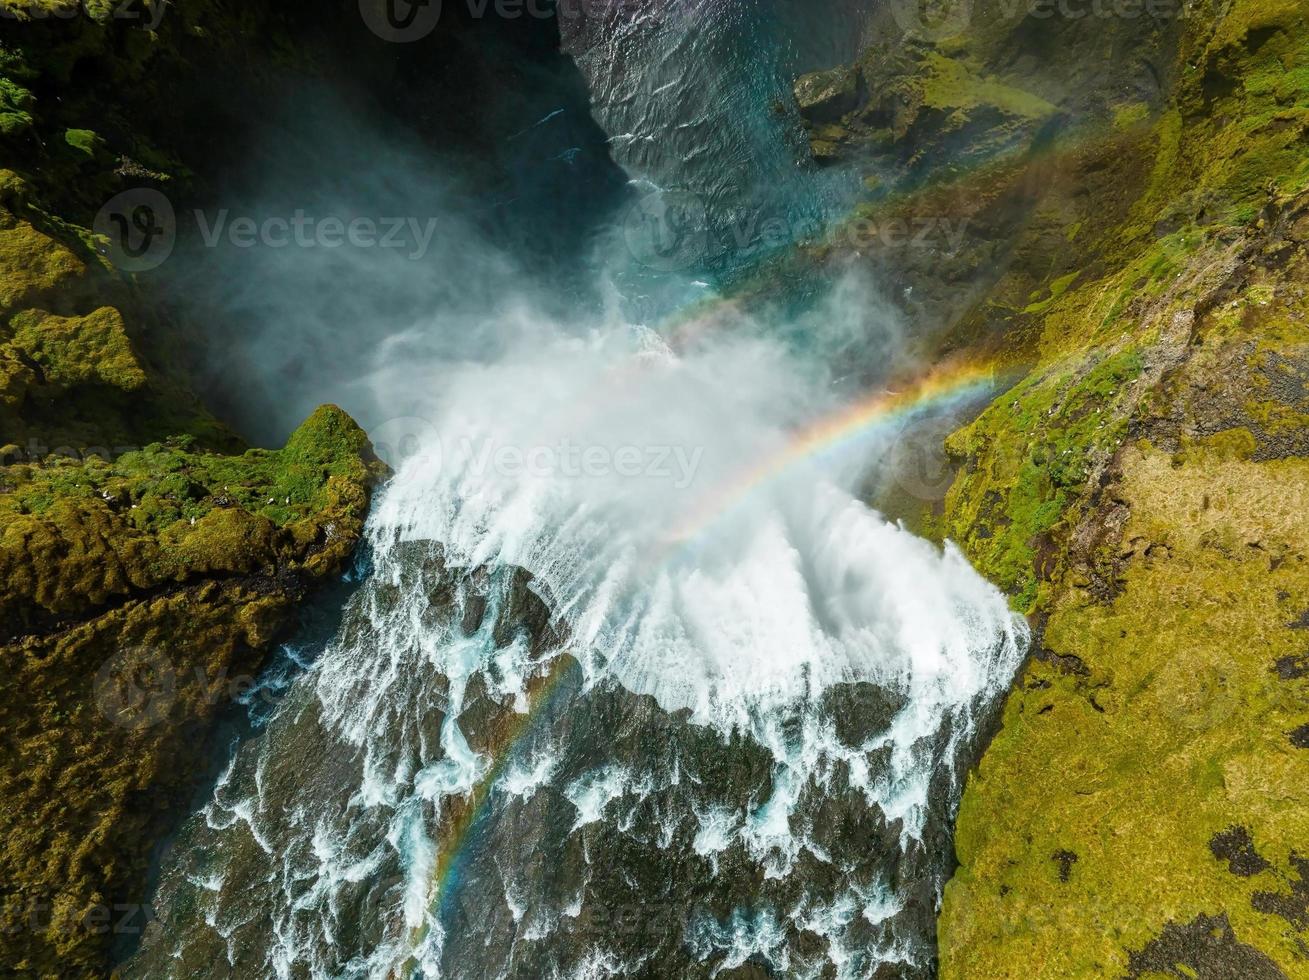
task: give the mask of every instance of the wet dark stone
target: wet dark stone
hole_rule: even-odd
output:
[[[1288,734],[1291,744],[1295,747],[1301,749],[1309,749],[1309,723],[1299,727]]]
[[[831,854],[848,854],[860,850],[872,850],[879,853],[898,856],[898,832],[890,829],[881,811],[869,806],[862,792],[849,787],[843,771],[826,788],[810,787],[802,800],[800,810],[807,814],[810,833],[816,842]]]
[[[1043,646],[1038,646],[1033,651],[1033,658],[1050,664],[1064,674],[1086,677],[1091,673],[1082,659],[1072,654],[1058,654]]]
[[[862,92],[862,80],[858,71],[845,67],[803,76],[795,83],[794,93],[799,111],[804,118],[816,122],[834,122],[858,106]]]
[[[1059,880],[1065,883],[1070,880],[1073,865],[1079,860],[1078,855],[1070,851],[1061,849],[1052,854],[1051,859],[1057,863],[1059,867]]]
[[[1210,849],[1217,860],[1226,860],[1232,874],[1242,877],[1250,877],[1273,867],[1257,851],[1248,830],[1240,826],[1235,826],[1217,834],[1209,842]]]
[[[532,588],[533,576],[522,569],[515,569],[506,591],[493,632],[494,641],[499,648],[509,646],[523,631],[530,638],[532,652],[537,653],[556,645],[559,639],[552,626],[550,610],[544,601]]]
[[[1271,959],[1254,947],[1241,943],[1236,939],[1227,915],[1223,913],[1216,916],[1200,916],[1185,926],[1169,922],[1158,936],[1138,952],[1129,953],[1129,980],[1151,974],[1170,976],[1180,976],[1179,966],[1187,968],[1194,980],[1289,980]]]
[[[501,702],[489,695],[483,675],[479,673],[470,679],[464,694],[463,708],[458,717],[458,725],[473,751],[492,752],[497,745],[497,737],[511,724],[514,715],[512,702]]]
[[[1255,910],[1284,919],[1298,931],[1309,929],[1309,859],[1292,854],[1291,862],[1297,873],[1297,880],[1291,883],[1289,893],[1263,892],[1254,893],[1250,901]]]
[[[488,603],[487,598],[482,595],[470,595],[465,599],[464,612],[461,624],[461,629],[464,634],[470,636],[474,634],[481,628]]]
[[[584,691],[581,665],[564,654],[529,718],[495,696],[496,668],[469,679],[458,722],[471,747],[527,771],[542,757],[554,762],[548,781],[519,797],[497,783],[456,838],[438,911],[444,934],[443,975],[456,978],[571,975],[600,947],[628,965],[622,975],[653,980],[723,976],[835,976],[826,940],[790,916],[794,909],[822,910],[855,887],[862,893],[889,886],[904,907],[878,924],[856,914],[844,935],[856,975],[926,980],[934,975],[935,917],[951,851],[951,818],[958,794],[947,765],[934,765],[923,841],[900,851],[900,823],[891,824],[852,782],[847,763],[834,759],[802,773],[790,829],[814,843],[795,854],[792,873],[777,877],[738,841],[713,854],[697,854],[694,844],[708,813],[723,814],[738,827],[778,790],[773,754],[741,731],[725,736],[608,681]],[[176,975],[217,977],[228,964],[226,943],[195,914],[216,901],[229,921],[243,908],[283,907],[313,889],[318,862],[292,804],[299,800],[336,826],[350,825],[350,851],[362,860],[388,833],[386,808],[355,810],[348,801],[357,788],[362,755],[318,722],[319,703],[311,687],[300,687],[267,733],[273,752],[262,774],[263,830],[296,870],[291,896],[276,894],[282,876],[269,877],[266,850],[240,828],[219,833],[193,821],[184,860],[160,892],[167,928],[152,938],[134,976],[164,975],[177,940],[182,939]],[[443,567],[437,553],[423,547],[414,558],[428,563],[400,586],[434,598],[431,614],[450,628],[494,629],[496,641],[549,644],[554,634],[549,613],[525,572],[492,575]],[[333,943],[312,939],[315,953],[334,975],[349,973],[348,955],[396,936],[394,915],[404,871],[390,854],[376,875],[337,888]],[[431,764],[438,759],[441,726],[449,707],[449,679],[417,665],[395,679],[395,703],[385,705],[375,722]],[[841,738],[853,747],[882,732],[905,704],[905,697],[870,684],[846,684],[827,692],[825,705]],[[788,957],[758,956],[727,972],[727,950],[740,915],[772,916]],[[607,774],[621,773],[628,786],[605,805],[600,818],[582,826],[570,796],[575,782]],[[257,976],[270,940],[268,921],[256,916],[235,927],[236,969]],[[865,951],[890,945],[911,949],[920,965],[880,968]],[[215,899],[201,891],[209,855],[221,856],[227,872],[222,895]],[[346,636],[362,649],[377,641],[365,617],[346,618]],[[951,724],[916,747],[927,756],[943,757],[949,748]],[[246,751],[232,778],[247,788],[255,781],[256,751]],[[873,779],[885,774],[889,749],[864,754]],[[422,801],[419,821],[429,828],[439,823],[432,803]],[[776,721],[799,739],[804,715]]]
[[[837,736],[848,747],[857,748],[887,729],[894,718],[905,706],[908,700],[903,693],[869,683],[838,684],[824,693],[823,709],[833,719]]]
[[[752,957],[739,967],[719,972],[717,976],[723,980],[769,980],[780,975],[771,970],[766,962],[757,957]]]
[[[1278,659],[1274,668],[1279,678],[1287,681],[1309,677],[1309,654],[1298,656],[1286,656]]]

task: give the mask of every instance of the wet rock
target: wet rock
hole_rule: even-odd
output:
[[[858,69],[845,66],[801,76],[794,84],[794,95],[801,115],[808,120],[815,122],[835,122],[858,106],[862,93],[862,80]]]
[[[1309,654],[1297,656],[1286,656],[1278,659],[1274,667],[1275,672],[1280,679],[1286,681],[1301,679],[1309,676]]]
[[[1200,916],[1185,925],[1171,923],[1165,926],[1160,935],[1141,950],[1130,954],[1128,976],[1131,980],[1150,975],[1177,976],[1183,967],[1194,980],[1288,980],[1285,974],[1262,952],[1237,940],[1226,913],[1214,916]]]
[[[1061,882],[1066,883],[1070,880],[1073,866],[1078,860],[1078,855],[1068,850],[1058,850],[1050,857],[1058,865],[1058,877]]]
[[[1209,847],[1216,858],[1227,862],[1229,870],[1232,874],[1242,877],[1251,877],[1269,869],[1273,866],[1258,853],[1248,830],[1240,826],[1234,826],[1216,835],[1210,841]]]
[[[909,703],[905,693],[871,683],[837,684],[824,693],[822,711],[833,719],[838,739],[851,748],[861,747],[874,737],[886,731],[894,718]]]
[[[525,633],[529,638],[533,652],[539,652],[557,645],[559,640],[552,626],[552,614],[544,601],[533,588],[533,578],[526,570],[516,569],[504,592],[493,634],[496,645],[502,647],[509,646],[520,633]]]
[[[1263,891],[1255,893],[1251,899],[1251,904],[1256,910],[1267,914],[1279,916],[1301,933],[1309,929],[1309,860],[1292,853],[1291,863],[1296,872],[1296,878],[1291,881],[1288,892],[1273,892]]]

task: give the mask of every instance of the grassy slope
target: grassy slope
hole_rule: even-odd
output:
[[[932,44],[903,40],[873,48],[859,66],[871,92],[863,108],[810,126],[817,161],[844,160],[896,179],[864,208],[870,216],[966,215],[969,235],[954,254],[887,251],[874,257],[881,271],[927,300],[907,312],[925,329],[950,324],[939,346],[954,357],[994,363],[1021,380],[946,443],[960,469],[944,506],[920,518],[923,527],[954,540],[1035,624],[1035,651],[1006,704],[1002,727],[968,784],[957,823],[958,872],[946,891],[939,927],[942,977],[1297,977],[1309,975],[1309,579],[1309,387],[1309,8],[1296,0],[1234,0],[1175,19],[1016,18],[1003,4],[979,3],[964,34]],[[1053,105],[1062,121],[1058,133],[1033,134]]]
[[[1000,303],[1035,365],[1026,379],[949,442],[963,464],[940,525],[1040,626],[1037,652],[1007,703],[1003,726],[968,785],[957,826],[959,871],[947,890],[940,926],[943,977],[1305,976],[1309,971],[1309,909],[1300,860],[1309,827],[1309,755],[1296,734],[1309,720],[1304,614],[1309,609],[1308,422],[1309,327],[1304,289],[1309,235],[1309,22],[1302,4],[1237,1],[1216,21],[1187,27],[1176,97],[1155,116],[1120,115],[1120,132],[1074,153],[1082,197],[1046,202],[1072,236],[1038,287]],[[1097,199],[1097,187],[1129,187],[1139,196],[1124,207]]]

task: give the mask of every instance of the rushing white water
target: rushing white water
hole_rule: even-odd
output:
[[[923,852],[930,814],[958,798],[957,758],[975,734],[973,716],[1007,686],[1026,642],[1022,622],[951,546],[942,551],[867,508],[852,490],[863,467],[816,456],[763,483],[739,479],[783,448],[794,426],[827,407],[793,358],[760,338],[725,340],[677,355],[640,330],[618,328],[581,337],[545,333],[515,356],[450,371],[406,444],[410,455],[376,505],[368,530],[372,568],[341,633],[218,787],[185,876],[230,969],[261,969],[278,976],[384,976],[406,967],[422,976],[511,976],[526,968],[579,976],[629,973],[666,943],[719,968],[757,958],[788,975],[814,975],[824,962],[853,978],[881,961],[925,967],[922,938],[894,922],[914,899],[880,870]],[[586,926],[603,875],[623,871],[584,859],[579,873],[524,869],[479,849],[456,877],[436,873],[467,840],[441,831],[447,813],[494,777],[484,812],[493,829],[545,804],[561,813],[541,826],[588,849],[624,835],[657,853],[682,848],[702,864],[705,882],[722,879],[725,858],[762,876],[731,915],[679,907],[682,923],[617,948],[609,931]],[[660,737],[608,755],[605,730],[567,728],[603,691],[651,696],[671,725],[716,732],[726,759],[751,746],[769,762],[762,782],[718,785],[704,779],[704,753],[665,753]],[[542,714],[524,739],[487,743],[479,704],[509,716],[529,711],[529,682],[556,667],[559,647],[514,625],[514,568],[527,570],[582,671],[561,715]],[[851,795],[887,829],[878,866],[828,839],[821,801]],[[839,685],[889,694],[889,709],[856,702],[835,709],[824,696]],[[185,930],[169,939],[176,976],[204,942]],[[821,961],[793,947],[796,929],[820,938]],[[468,928],[487,930],[481,960],[470,964]],[[821,889],[809,887],[814,867],[847,868]],[[655,717],[629,700],[624,709],[637,733]],[[942,854],[933,855],[925,887],[938,890]],[[837,730],[851,719],[865,723],[857,739]],[[358,911],[360,889],[371,889],[367,914]],[[795,898],[769,900],[774,889],[793,889]],[[242,892],[252,873],[263,882],[255,892]],[[362,940],[355,919],[376,923]],[[509,946],[491,945],[502,928]]]
[[[914,705],[894,739],[907,747],[939,726],[942,712],[969,703],[1005,675],[982,653],[1017,628],[1000,594],[977,576],[952,546],[943,553],[857,502],[847,458],[811,459],[762,481],[750,475],[782,450],[799,415],[814,408],[805,379],[778,349],[757,341],[718,344],[698,356],[676,356],[643,333],[545,341],[543,349],[450,377],[437,421],[424,433],[378,507],[371,527],[375,548],[406,540],[441,541],[457,565],[514,565],[531,571],[550,606],[566,620],[591,678],[612,677],[634,693],[652,695],[669,713],[689,708],[696,722],[730,730],[841,682],[868,681],[905,689]]]

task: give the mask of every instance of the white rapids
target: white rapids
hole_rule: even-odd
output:
[[[763,483],[740,479],[786,444],[788,430],[813,408],[791,366],[765,343],[727,343],[696,357],[678,357],[641,332],[546,340],[529,355],[451,373],[427,417],[409,419],[408,457],[378,504],[368,528],[374,571],[359,601],[372,621],[355,643],[342,637],[309,675],[327,722],[364,753],[353,806],[389,813],[384,843],[402,857],[408,881],[397,909],[406,933],[361,961],[359,975],[380,975],[411,958],[425,975],[440,976],[443,931],[432,877],[441,844],[431,830],[442,806],[472,791],[498,761],[471,750],[457,723],[467,685],[479,676],[500,699],[526,711],[525,683],[542,669],[521,643],[497,650],[483,632],[465,639],[429,619],[427,591],[415,586],[413,548],[440,541],[446,562],[459,567],[524,568],[535,577],[534,588],[569,629],[568,650],[582,663],[588,687],[614,682],[725,736],[744,732],[775,760],[771,795],[749,811],[699,813],[695,850],[707,856],[740,842],[770,877],[786,877],[810,841],[796,829],[795,810],[807,786],[821,785],[839,762],[910,848],[921,835],[937,765],[952,766],[958,741],[973,737],[972,712],[1005,689],[1026,645],[1025,626],[952,545],[940,550],[859,502],[845,461],[812,460]],[[788,915],[825,939],[841,975],[857,976],[842,935],[851,919],[879,922],[898,910],[895,897],[880,884],[854,884],[839,902],[700,924],[687,942],[728,965],[762,954],[784,971],[790,958],[774,917]],[[575,830],[600,821],[621,834],[638,802],[681,775],[609,766],[554,788],[576,808]],[[859,747],[843,745],[816,703],[833,684],[862,681],[902,693],[905,706],[881,732]],[[322,891],[311,899],[326,920],[288,913],[277,972],[288,977],[311,944],[301,930],[330,934],[332,879],[368,869],[356,852],[320,846]],[[438,738],[406,744],[396,720],[426,688],[413,678],[434,672],[449,681],[448,711]],[[550,752],[539,748],[504,771],[496,792],[527,798],[556,782]],[[506,883],[505,901],[536,938],[548,935],[562,910],[527,917]],[[874,776],[866,759],[889,748],[889,765]],[[913,958],[890,947],[877,953],[885,961]],[[941,730],[949,731],[949,748],[932,747]],[[614,959],[597,946],[595,964]]]

